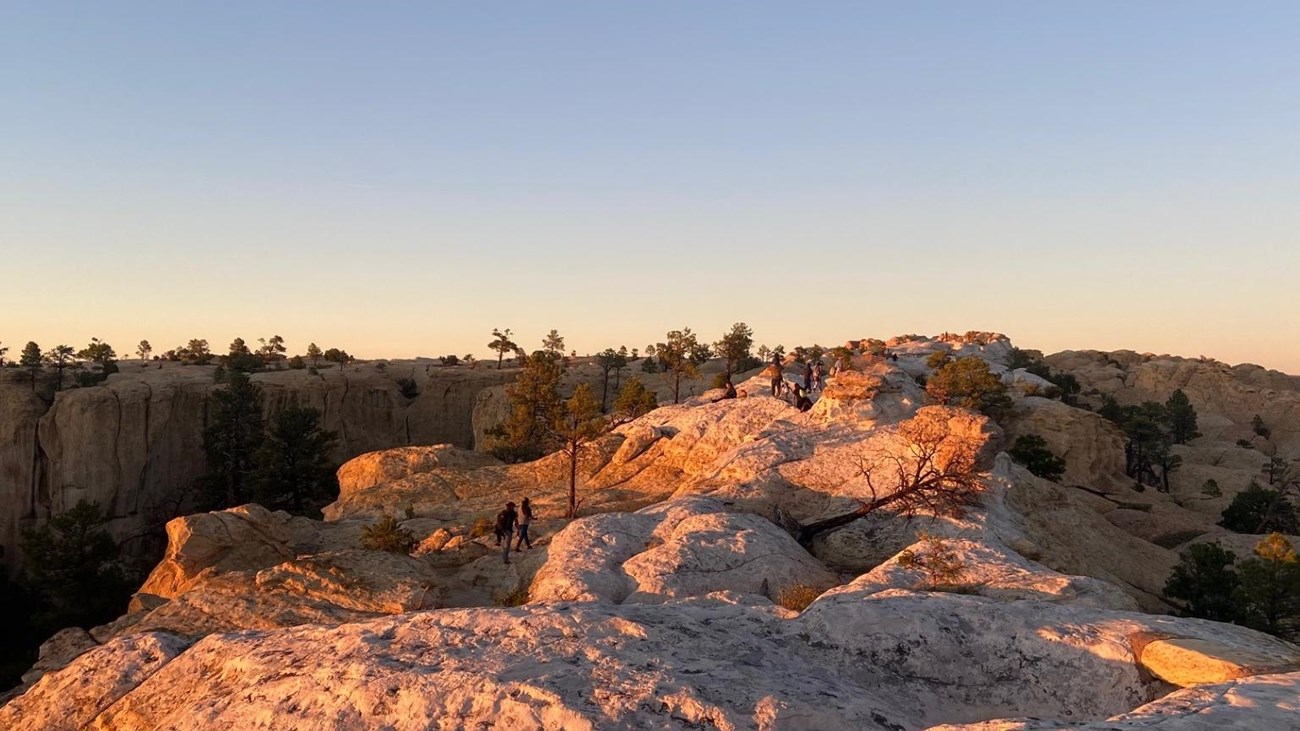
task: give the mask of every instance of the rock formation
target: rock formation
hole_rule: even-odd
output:
[[[458,446],[410,446],[360,455],[340,469],[341,494],[319,522],[251,506],[175,519],[168,526],[168,550],[125,615],[111,625],[53,637],[22,694],[0,708],[0,727],[16,729],[209,729],[640,728],[949,730],[1291,728],[1300,690],[1300,647],[1239,626],[1169,616],[1161,590],[1181,544],[1222,534],[1203,506],[1182,504],[1188,490],[1136,492],[1123,473],[1123,437],[1097,415],[1033,395],[1033,382],[1003,366],[1011,344],[999,335],[976,333],[961,337],[895,339],[888,344],[898,361],[860,358],[804,414],[768,394],[762,377],[738,384],[749,396],[725,401],[708,392],[619,426],[600,439],[581,467],[579,520],[561,519],[567,488],[563,455],[510,466]],[[978,502],[966,511],[902,515],[887,508],[799,544],[798,528],[905,486],[870,466],[880,460],[916,460],[926,434],[941,434],[938,460],[965,444],[973,449]],[[938,349],[985,358],[1013,387],[1014,409],[1001,426],[971,411],[925,404],[916,376],[927,374],[926,358]],[[1062,354],[1053,362],[1082,374],[1087,397],[1123,393],[1129,401],[1160,397],[1161,390],[1133,372],[1155,361]],[[1184,449],[1190,464],[1234,475],[1254,465],[1245,455],[1209,458],[1237,428],[1241,405],[1217,405],[1212,387],[1187,390],[1211,427]],[[502,501],[532,497],[536,546],[503,562],[489,526]],[[1039,479],[1001,452],[1015,435],[1037,433],[1067,462],[1061,483]],[[384,516],[396,517],[420,544],[411,557],[364,549],[361,529]],[[1284,380],[1234,368],[1228,382],[1285,395]],[[1203,376],[1161,365],[1153,370],[1190,386]],[[1279,446],[1294,427],[1277,428]]]

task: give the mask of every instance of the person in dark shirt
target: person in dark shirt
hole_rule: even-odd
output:
[[[505,509],[499,513],[496,520],[495,531],[499,537],[504,537],[504,544],[503,559],[506,564],[510,563],[509,556],[514,530],[518,516],[513,502],[507,502]]]

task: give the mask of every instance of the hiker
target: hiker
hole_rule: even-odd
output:
[[[821,391],[824,386],[824,373],[822,361],[818,361],[814,364],[812,376],[812,390]]]
[[[811,409],[813,404],[806,394],[806,390],[797,383],[793,384],[794,402],[794,406],[801,412],[805,412]]]
[[[813,374],[813,369],[810,362],[804,362],[803,385],[804,390],[807,391],[811,389]]]
[[[522,501],[520,516],[518,524],[518,537],[515,549],[517,553],[521,546],[526,544],[530,550],[532,545],[529,535],[529,528],[532,521],[533,514],[529,498],[525,497]]]
[[[514,529],[518,516],[513,502],[507,502],[505,509],[498,514],[495,526],[495,532],[498,538],[496,545],[501,545],[501,538],[504,537],[504,546],[503,559],[506,564],[510,564],[509,555]]]
[[[724,400],[733,399],[737,398],[737,392],[730,379],[726,379],[724,386],[724,394],[714,402]]]

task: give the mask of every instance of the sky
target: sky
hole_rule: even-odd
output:
[[[744,320],[760,343],[835,345],[852,338],[992,329],[1036,350],[1127,349],[1250,362],[1300,374],[1300,240],[1300,4],[1292,2],[653,2],[43,2],[0,3],[0,341],[14,355],[26,341],[82,346],[96,335],[128,354],[145,337],[160,351],[201,336],[220,349],[231,339],[282,335],[293,353],[311,341],[368,358],[472,353],[486,357],[493,327],[509,328],[530,349],[553,327],[580,353],[661,341],[666,331],[688,326],[710,340]]]

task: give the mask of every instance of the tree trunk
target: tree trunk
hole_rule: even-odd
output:
[[[572,519],[576,518],[576,485],[578,446],[576,443],[571,445],[570,458],[569,503],[568,517]]]
[[[607,409],[606,407],[608,383],[609,381],[609,370],[604,370],[604,375],[602,387],[601,413],[606,413]]]
[[[679,403],[679,396],[681,372],[679,369],[673,372],[675,376],[674,385],[674,404]]]
[[[504,354],[504,352],[500,351],[499,350],[498,359],[498,369],[499,371],[502,367],[502,362]]]

